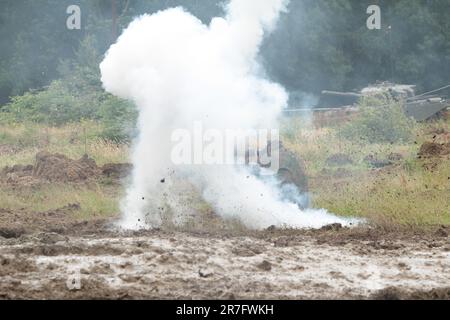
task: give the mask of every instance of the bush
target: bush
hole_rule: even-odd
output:
[[[82,101],[67,89],[61,80],[56,80],[51,83],[49,87],[40,92],[28,92],[21,96],[13,97],[11,102],[5,106],[3,111],[8,113],[15,121],[20,122],[29,121],[41,123],[45,123],[52,126],[58,126],[69,122],[78,121],[83,118],[92,118],[95,114],[95,110],[85,105]]]
[[[392,143],[397,142],[405,142],[410,141],[413,137],[415,126],[415,121],[411,118],[407,117],[404,111],[401,101],[397,101],[390,94],[380,94],[375,96],[363,97],[359,102],[359,113],[356,119],[350,122],[343,127],[341,133],[344,138],[365,140],[371,143],[384,142]]]
[[[137,115],[137,111],[133,103],[115,97],[109,94],[106,99],[102,103],[98,111],[98,115],[103,126],[103,130],[101,136],[106,139],[118,142],[127,141],[134,136],[136,125]]]
[[[127,101],[114,97],[103,90],[100,79],[100,72],[98,66],[101,57],[96,50],[96,40],[88,35],[80,44],[75,61],[62,61],[58,68],[61,75],[61,79],[53,81],[49,86],[38,91],[31,90],[20,96],[11,97],[11,102],[0,108],[0,123],[17,123],[32,122],[41,123],[50,126],[60,126],[68,123],[86,120],[92,120],[100,122],[103,126],[102,137],[110,140],[119,141],[128,140],[131,136],[135,127],[137,113],[133,104]]]
[[[11,102],[2,109],[1,116],[2,123],[10,123],[14,122],[19,123],[29,122],[42,123],[51,126],[60,126],[68,123],[79,122],[85,120],[94,120],[99,122],[103,125],[102,137],[110,140],[119,141],[128,140],[133,133],[137,116],[136,109],[132,103],[115,97],[109,94],[99,91],[94,91],[86,92],[84,96],[80,95],[75,95],[67,89],[62,80],[56,80],[45,90],[38,92],[28,92],[21,96],[13,97]]]

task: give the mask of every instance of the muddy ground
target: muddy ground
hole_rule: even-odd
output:
[[[450,245],[449,230],[442,227],[426,233],[402,232],[387,232],[366,227],[347,229],[336,226],[314,231],[274,230],[247,233],[219,232],[213,233],[157,230],[136,232],[122,232],[111,227],[111,221],[99,220],[86,222],[73,221],[56,227],[51,225],[40,229],[0,229],[0,299],[26,298],[49,299],[57,298],[82,299],[92,298],[137,299],[143,298],[172,299],[381,299],[450,299]]]
[[[113,228],[113,219],[97,219],[81,220],[74,218],[79,205],[74,203],[55,210],[44,212],[30,212],[25,209],[14,210],[0,209],[0,299],[106,299],[322,299],[450,299],[450,227],[438,227],[425,231],[403,230],[387,230],[366,226],[349,229],[334,225],[317,230],[284,230],[270,229],[260,232],[241,230],[237,231],[217,230],[208,232],[196,230],[159,230],[127,232]],[[12,188],[23,186],[37,187],[44,182],[59,181],[80,183],[93,177],[114,176],[118,179],[131,168],[127,165],[106,165],[100,168],[87,157],[74,161],[60,155],[39,153],[34,165],[5,168],[0,175],[0,183],[5,183]]]

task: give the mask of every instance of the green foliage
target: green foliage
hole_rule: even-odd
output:
[[[101,134],[101,136],[107,139],[119,142],[128,140],[134,135],[134,131],[137,118],[137,111],[132,103],[127,101],[122,100],[110,95],[101,103],[98,113],[104,129]]]
[[[304,0],[290,2],[287,12],[281,15],[277,28],[265,39],[261,54],[269,76],[291,91],[318,93],[323,89],[338,90],[351,90],[379,80],[390,80],[394,82],[417,84],[419,90],[432,89],[450,82],[450,21],[448,17],[448,0],[416,0],[378,0],[382,10],[382,30],[367,30],[367,2],[356,0]],[[112,33],[111,0],[48,0],[41,2],[33,0],[3,0],[0,20],[0,123],[31,121],[55,125],[86,119],[105,121],[104,136],[109,139],[123,139],[129,136],[134,127],[135,109],[130,103],[113,98],[102,90],[98,65],[104,53],[114,40]],[[181,5],[208,24],[212,16],[223,15],[223,1],[173,0],[116,0],[118,34],[135,16]],[[370,131],[371,139],[406,139],[409,125],[400,115],[398,108],[383,116],[380,110],[362,109],[366,119],[358,124]],[[69,4],[79,4],[82,11],[82,30],[68,30],[65,26],[67,15],[65,11]],[[355,138],[362,134],[355,126],[350,135]],[[377,123],[389,124],[394,131],[385,128]],[[397,119],[384,119],[393,116]]]
[[[78,100],[66,87],[62,80],[55,80],[47,88],[42,91],[36,92],[28,92],[21,96],[13,97],[11,102],[3,110],[12,115],[16,122],[30,121],[35,122],[46,123],[49,125],[60,125],[69,122],[91,117],[92,111],[83,107],[82,101]]]
[[[414,120],[406,116],[403,109],[403,105],[401,101],[397,101],[388,94],[379,94],[362,98],[359,103],[360,110],[357,118],[344,126],[341,131],[341,135],[346,138],[354,140],[355,139],[365,141],[372,143],[383,142],[391,143],[398,142],[406,142],[411,140],[413,136],[415,124]]]
[[[357,0],[304,0],[290,2],[288,12],[281,15],[277,28],[266,40],[261,52],[264,58],[270,76],[291,90],[299,90],[319,94],[322,89],[348,91],[365,86],[378,80],[418,85],[418,91],[424,91],[450,83],[450,21],[448,17],[448,0],[396,0],[378,0],[373,3]],[[380,5],[382,16],[381,30],[369,30],[366,26],[366,10],[369,4]]]
[[[100,78],[97,64],[100,59],[95,47],[95,38],[88,36],[80,42],[80,46],[76,54],[76,59],[72,62],[66,61],[62,61],[59,68],[62,79],[52,81],[49,86],[44,88],[39,91],[33,90],[26,92],[22,95],[12,97],[11,102],[2,108],[2,111],[7,113],[9,118],[18,122],[29,121],[43,123],[54,126],[74,121],[78,121],[84,118],[91,119],[95,119],[97,111],[94,106],[99,103],[105,94],[101,89]]]
[[[42,123],[52,126],[60,126],[67,123],[80,121],[84,119],[97,120],[102,123],[103,129],[102,136],[107,139],[118,141],[127,140],[133,132],[137,116],[135,108],[132,103],[114,97],[103,90],[101,85],[100,78],[99,64],[101,57],[96,48],[96,39],[92,36],[87,36],[81,41],[74,60],[62,61],[58,69],[62,79],[52,81],[49,86],[39,91],[29,91],[19,96],[12,97],[11,102],[4,106],[0,114],[3,122],[30,122]]]
[[[15,123],[30,122],[42,123],[52,126],[60,126],[68,123],[81,121],[85,119],[97,120],[102,124],[103,130],[101,134],[104,138],[117,141],[128,140],[133,133],[137,117],[137,113],[135,107],[131,102],[120,99],[99,90],[74,92],[69,89],[70,85],[63,80],[57,80],[52,82],[50,86],[43,90],[38,92],[28,92],[21,96],[13,97],[11,102],[5,106],[3,112],[0,113],[1,122],[6,123],[17,122]]]
[[[382,8],[382,30],[368,30],[366,26],[368,1],[356,0],[304,0],[290,1],[287,12],[282,15],[275,31],[266,38],[261,52],[270,76],[290,90],[300,90],[317,94],[324,89],[347,91],[380,80],[390,80],[394,82],[417,84],[419,91],[435,88],[450,82],[450,20],[448,16],[448,0],[379,0],[375,2]],[[0,14],[0,96],[0,104],[8,102],[10,96],[24,94],[28,89],[45,87],[58,77],[58,62],[78,60],[80,66],[94,63],[96,59],[80,59],[77,53],[81,40],[90,35],[97,39],[95,46],[97,52],[104,53],[114,40],[112,35],[111,0],[48,0],[44,1],[26,0],[2,0]],[[223,0],[202,1],[194,0],[116,0],[118,34],[135,17],[144,13],[151,13],[168,7],[183,6],[207,24],[213,16],[223,15]],[[65,11],[69,4],[78,4],[82,11],[82,30],[66,30],[65,23],[68,16]]]

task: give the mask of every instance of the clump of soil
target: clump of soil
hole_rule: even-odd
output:
[[[20,257],[8,258],[0,255],[0,276],[10,275],[12,274],[32,272],[37,270],[36,266],[34,262],[27,259],[24,259]]]
[[[62,182],[67,182],[84,181],[91,177],[95,177],[99,174],[99,170],[94,160],[85,155],[80,160],[73,160],[61,154],[52,154],[44,151],[38,153],[36,156],[36,163],[33,169],[33,176],[53,182],[55,181]]]
[[[340,153],[339,153],[332,155],[326,159],[326,164],[329,166],[340,166],[350,164],[354,163],[353,162],[353,161],[348,155]]]
[[[269,261],[265,260],[264,259],[261,263],[257,264],[257,268],[264,271],[271,271],[272,267],[272,265]]]
[[[261,254],[261,253],[265,251],[265,248],[262,246],[248,244],[244,244],[239,246],[234,247],[231,251],[234,255],[241,257],[250,257]]]
[[[4,168],[3,169],[0,173],[0,178],[1,178],[7,182],[10,183],[16,182],[20,181],[25,182],[30,180],[33,174],[33,168],[35,168],[31,165],[15,165],[11,167],[8,166]]]
[[[105,164],[101,169],[103,175],[107,177],[117,178],[115,179],[123,178],[127,176],[131,173],[132,168],[132,164],[126,163],[108,163],[110,164]]]
[[[437,300],[448,300],[450,297],[450,288],[438,288],[427,291],[425,290],[418,290],[410,292],[397,288],[393,287],[387,287],[373,294],[371,298],[375,300]]]
[[[19,227],[14,227],[12,228],[0,226],[0,237],[2,237],[7,239],[14,238],[18,238],[24,234],[25,234],[25,230],[23,228]]]
[[[448,237],[449,234],[445,227],[446,226],[441,226],[437,231],[436,229],[435,235],[439,237]]]
[[[342,224],[338,223],[334,223],[332,224],[326,225],[321,228],[321,230],[329,231],[330,230],[337,231],[343,228]]]
[[[450,143],[444,143],[428,142],[424,142],[420,148],[418,155],[419,158],[424,158],[437,157],[441,156],[448,155],[450,154]]]

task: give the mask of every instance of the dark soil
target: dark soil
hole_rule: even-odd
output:
[[[80,160],[73,160],[61,154],[53,154],[46,152],[39,152],[36,156],[36,162],[33,169],[33,176],[38,178],[47,180],[51,182],[67,182],[84,181],[91,177],[97,176],[100,172],[94,160],[85,155]]]
[[[450,143],[448,143],[426,142],[422,144],[418,153],[418,157],[421,158],[437,157],[441,156],[448,155],[450,154]]]
[[[377,292],[373,294],[370,298],[376,300],[450,300],[450,287],[428,290],[418,290],[411,292],[406,291],[399,288],[393,287],[388,287]]]
[[[117,179],[121,179],[127,177],[131,172],[132,168],[132,164],[124,163],[109,163],[111,164],[106,164],[100,168],[103,175],[107,177],[111,177]]]

